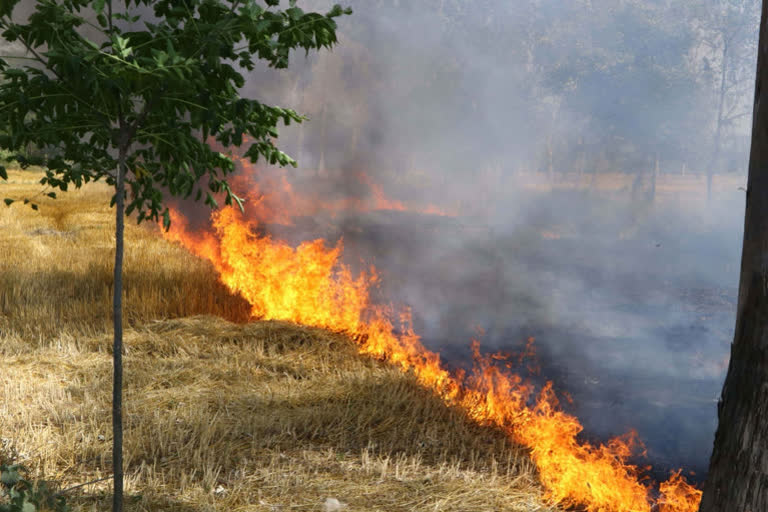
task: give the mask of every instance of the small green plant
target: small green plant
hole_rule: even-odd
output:
[[[2,464],[0,468],[0,512],[35,512],[41,510],[47,510],[55,512],[67,512],[71,509],[67,505],[65,499],[62,495],[52,492],[44,481],[32,482],[24,478],[26,471],[22,465],[8,465]]]

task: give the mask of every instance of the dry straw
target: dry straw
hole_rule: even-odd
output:
[[[209,265],[161,239],[152,227],[130,226],[126,233],[125,316],[132,328],[125,333],[127,511],[210,511],[539,511],[552,510],[543,503],[533,467],[525,453],[498,431],[476,425],[417,385],[413,377],[357,354],[353,342],[341,335],[281,322],[246,322],[249,307],[221,287]],[[0,209],[0,460],[25,462],[35,474],[65,488],[110,475],[110,290],[113,238],[108,189],[96,185],[41,203],[39,213],[20,205]],[[69,492],[75,510],[108,510],[110,482],[102,481]],[[0,187],[1,197],[37,194],[39,173],[14,171]]]

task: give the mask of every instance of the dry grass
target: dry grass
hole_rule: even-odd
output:
[[[74,336],[107,333],[111,325],[112,272],[114,256],[114,212],[107,207],[110,196],[108,188],[98,184],[61,194],[58,200],[41,198],[39,213],[22,204],[0,208],[0,328],[6,338],[16,336],[27,342],[55,339],[60,332]],[[241,322],[246,322],[250,308],[242,299],[231,296],[217,280],[209,265],[157,236],[157,228],[138,227],[129,221],[127,228],[124,279],[124,317],[130,326],[152,319],[180,317],[199,314],[210,314]],[[0,183],[0,197],[24,198],[40,194],[39,173],[10,171],[8,183]]]
[[[127,511],[246,511],[333,510],[323,504],[328,497],[338,499],[350,511],[546,511],[531,463],[502,433],[469,422],[461,411],[453,410],[416,384],[414,378],[375,361],[358,356],[351,341],[340,335],[279,322],[232,323],[246,319],[247,306],[218,285],[211,267],[160,239],[152,229],[133,227],[127,230],[126,279],[126,318],[132,326],[125,335]],[[0,209],[0,459],[23,461],[38,475],[65,487],[110,475],[111,427],[110,289],[112,257],[112,217],[105,188],[94,186],[41,204],[39,214],[21,206]],[[100,482],[75,491],[69,499],[76,510],[109,510],[109,482]],[[8,184],[0,183],[0,198],[37,192],[36,174],[13,172]]]

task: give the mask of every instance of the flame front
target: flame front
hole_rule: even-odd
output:
[[[248,203],[248,218],[262,222],[292,225],[295,217],[311,217],[323,212],[334,214],[341,212],[401,211],[440,216],[455,216],[455,212],[451,212],[434,204],[420,205],[407,204],[399,200],[389,198],[382,187],[363,171],[355,172],[355,178],[362,186],[361,196],[355,197],[348,196],[333,200],[329,200],[316,193],[297,191],[293,184],[284,173],[274,173],[275,169],[266,169],[255,165],[245,158],[235,155],[231,155],[239,172],[229,180],[233,188],[247,191],[244,196]],[[291,205],[290,209],[286,209],[283,205]]]
[[[412,327],[409,311],[396,315],[390,308],[371,303],[370,290],[380,280],[374,268],[355,277],[349,267],[341,263],[342,243],[328,249],[322,240],[307,241],[295,248],[268,236],[256,236],[256,225],[230,207],[212,214],[213,233],[191,233],[182,215],[173,212],[171,229],[164,236],[181,243],[194,253],[211,261],[228,287],[250,302],[254,318],[285,320],[347,333],[357,341],[361,353],[382,359],[414,373],[421,384],[431,389],[450,405],[461,407],[477,422],[501,427],[513,440],[529,448],[549,500],[567,506],[579,506],[590,512],[696,512],[702,492],[691,486],[678,471],[657,487],[643,480],[641,470],[627,461],[639,445],[634,434],[614,439],[604,445],[593,445],[577,439],[582,427],[577,418],[562,411],[549,382],[535,397],[533,388],[499,361],[500,357],[480,355],[478,344],[473,345],[476,361],[469,375],[452,374],[443,367],[438,354],[425,349]]]

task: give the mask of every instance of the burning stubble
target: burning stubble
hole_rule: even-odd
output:
[[[212,262],[226,285],[251,303],[253,315],[260,318],[286,320],[348,333],[358,341],[361,353],[384,359],[406,371],[413,372],[421,383],[434,391],[449,404],[459,406],[479,422],[497,425],[509,433],[511,437],[529,448],[550,498],[561,503],[586,506],[590,510],[650,510],[652,490],[640,481],[640,470],[628,461],[638,447],[635,434],[612,439],[605,444],[592,444],[576,439],[582,428],[576,418],[562,411],[551,384],[547,382],[537,395],[531,383],[497,363],[497,358],[481,355],[476,346],[473,352],[474,367],[467,377],[446,371],[438,354],[425,348],[413,328],[409,309],[399,312],[371,301],[370,290],[380,280],[375,270],[355,275],[341,260],[341,244],[328,248],[321,239],[302,243],[295,248],[268,235],[258,235],[258,228],[231,209],[225,209],[213,215],[211,232],[187,232],[183,218],[174,213],[174,225],[166,237],[179,242]],[[662,511],[695,510],[699,494],[676,473],[659,487],[660,496],[656,501]]]
[[[550,77],[537,68],[535,52],[549,52],[547,60],[563,58],[560,47],[547,46],[534,25],[558,19],[539,3],[511,2],[509,12],[493,1],[462,15],[459,2],[393,2],[350,2],[357,14],[343,23],[341,45],[330,54],[306,59],[297,54],[289,71],[260,70],[251,76],[243,93],[308,114],[308,123],[281,131],[280,145],[300,161],[298,170],[244,168],[234,185],[247,200],[246,220],[225,209],[212,220],[192,218],[187,232],[182,216],[175,217],[173,236],[217,267],[225,284],[248,299],[253,316],[291,320],[348,332],[358,337],[361,350],[415,371],[421,381],[452,403],[462,404],[478,421],[498,423],[531,449],[553,498],[609,510],[647,510],[650,492],[629,462],[653,463],[658,479],[666,478],[670,468],[685,467],[703,475],[715,426],[715,402],[724,373],[733,324],[743,203],[740,176],[715,176],[715,199],[705,202],[705,181],[681,153],[666,151],[654,182],[654,201],[647,200],[651,151],[637,164],[606,173],[609,152],[627,142],[617,136],[595,160],[586,161],[585,150],[598,127],[585,125],[572,104],[557,102]],[[574,402],[561,407],[579,417],[583,426],[557,408],[550,387],[538,399],[528,383],[471,352],[468,342],[482,326],[485,349],[515,351],[534,336],[543,377],[532,382],[570,392]],[[676,477],[661,486],[663,510],[692,510],[696,494]],[[634,429],[645,443],[648,458],[631,459],[630,442],[609,444],[608,439]],[[663,130],[656,109],[635,123],[636,134]],[[622,119],[633,106],[605,105],[604,119]],[[475,358],[475,380],[457,380],[445,368],[470,368]],[[491,49],[482,35],[508,33],[507,45]],[[600,481],[616,489],[603,501],[594,501]],[[553,463],[544,456],[564,443],[570,451]],[[565,471],[584,461],[597,461],[589,473]],[[590,44],[600,47],[611,36],[593,31]],[[691,153],[708,153],[707,142],[700,138]],[[607,94],[605,84],[593,84],[590,96]],[[305,2],[310,8],[323,9],[330,2]],[[592,445],[574,442],[577,434]],[[700,107],[705,98],[691,95]]]
[[[694,53],[667,54],[647,43],[617,47],[617,41],[654,33],[653,39],[691,45],[672,36],[682,27],[642,21],[647,5],[615,9],[597,1],[582,7],[543,2],[486,2],[464,10],[460,1],[406,3],[394,1],[350,3],[357,13],[341,25],[342,43],[330,54],[295,60],[292,70],[276,73],[261,69],[244,89],[307,114],[311,119],[302,127],[288,127],[280,133],[286,149],[299,159],[299,169],[287,171],[302,199],[278,200],[273,210],[296,213],[289,224],[260,220],[259,229],[295,246],[305,239],[343,240],[345,262],[360,270],[374,263],[383,278],[375,291],[382,301],[408,305],[425,344],[455,366],[465,366],[471,358],[467,346],[478,325],[486,331],[481,341],[490,350],[513,350],[535,336],[545,375],[574,396],[573,408],[596,440],[636,428],[647,445],[649,459],[663,470],[683,466],[704,477],[715,426],[715,411],[732,337],[744,197],[742,171],[746,169],[746,146],[739,146],[738,133],[748,133],[748,115],[734,122],[729,161],[712,162],[710,120],[695,116],[708,111],[712,100],[696,83],[706,78],[695,70],[680,89],[651,72],[639,71],[628,97],[615,98],[616,78],[627,70],[616,65],[612,79],[577,68],[578,58],[613,66],[609,54],[637,71],[646,62],[699,69]],[[680,20],[701,21],[708,13],[686,13],[684,2],[670,2]],[[713,198],[707,202],[705,170],[717,166]],[[747,44],[735,57],[751,64],[755,60]],[[392,203],[377,202],[371,183]],[[255,181],[262,183],[273,171],[262,170]],[[319,1],[306,4],[316,9],[327,6]]]
[[[694,509],[696,495],[677,477],[653,491],[638,483],[637,465],[653,464],[652,476],[660,481],[679,466],[704,476],[716,420],[715,407],[726,365],[735,304],[744,179],[740,174],[714,176],[714,199],[706,200],[706,180],[700,172],[693,174],[682,146],[650,159],[611,160],[611,151],[624,151],[618,138],[595,156],[586,149],[597,128],[584,125],[570,104],[554,105],[546,77],[531,65],[500,67],[479,34],[493,22],[447,12],[454,3],[442,2],[440,9],[383,2],[356,7],[357,20],[344,20],[341,45],[330,55],[301,60],[288,72],[257,71],[244,89],[269,101],[290,105],[311,118],[304,126],[283,129],[280,144],[300,161],[298,170],[259,168],[242,163],[237,189],[249,199],[245,219],[223,212],[197,230],[185,231],[180,216],[173,237],[215,263],[227,286],[248,298],[256,317],[292,320],[351,333],[360,340],[362,350],[416,371],[423,383],[474,412],[472,401],[505,403],[501,417],[493,408],[476,416],[480,421],[501,422],[519,442],[530,445],[552,497],[595,510],[644,510],[656,491],[667,493],[657,502],[668,510]],[[468,348],[479,327],[483,328],[482,345],[491,351],[516,351],[534,337],[542,375],[526,381],[488,366]],[[576,451],[552,465],[539,455],[553,446],[538,435],[550,428],[535,422],[522,426],[520,418],[554,418]],[[547,470],[560,475],[564,466],[604,456],[621,461],[610,476],[578,473],[578,485],[549,480]],[[502,17],[519,50],[533,28]],[[652,131],[662,112],[646,112],[631,121],[637,133]],[[491,382],[455,379],[446,369],[471,369],[473,362]],[[633,442],[609,443],[609,438],[634,431],[646,448],[631,450]],[[601,503],[596,478],[621,490]],[[574,401],[555,406],[553,389],[568,391]],[[617,119],[627,114],[620,105],[604,106]],[[465,30],[442,22],[452,18],[466,20]],[[248,256],[222,253],[229,242]],[[538,401],[532,389],[544,387]],[[554,108],[542,116],[543,104]]]

